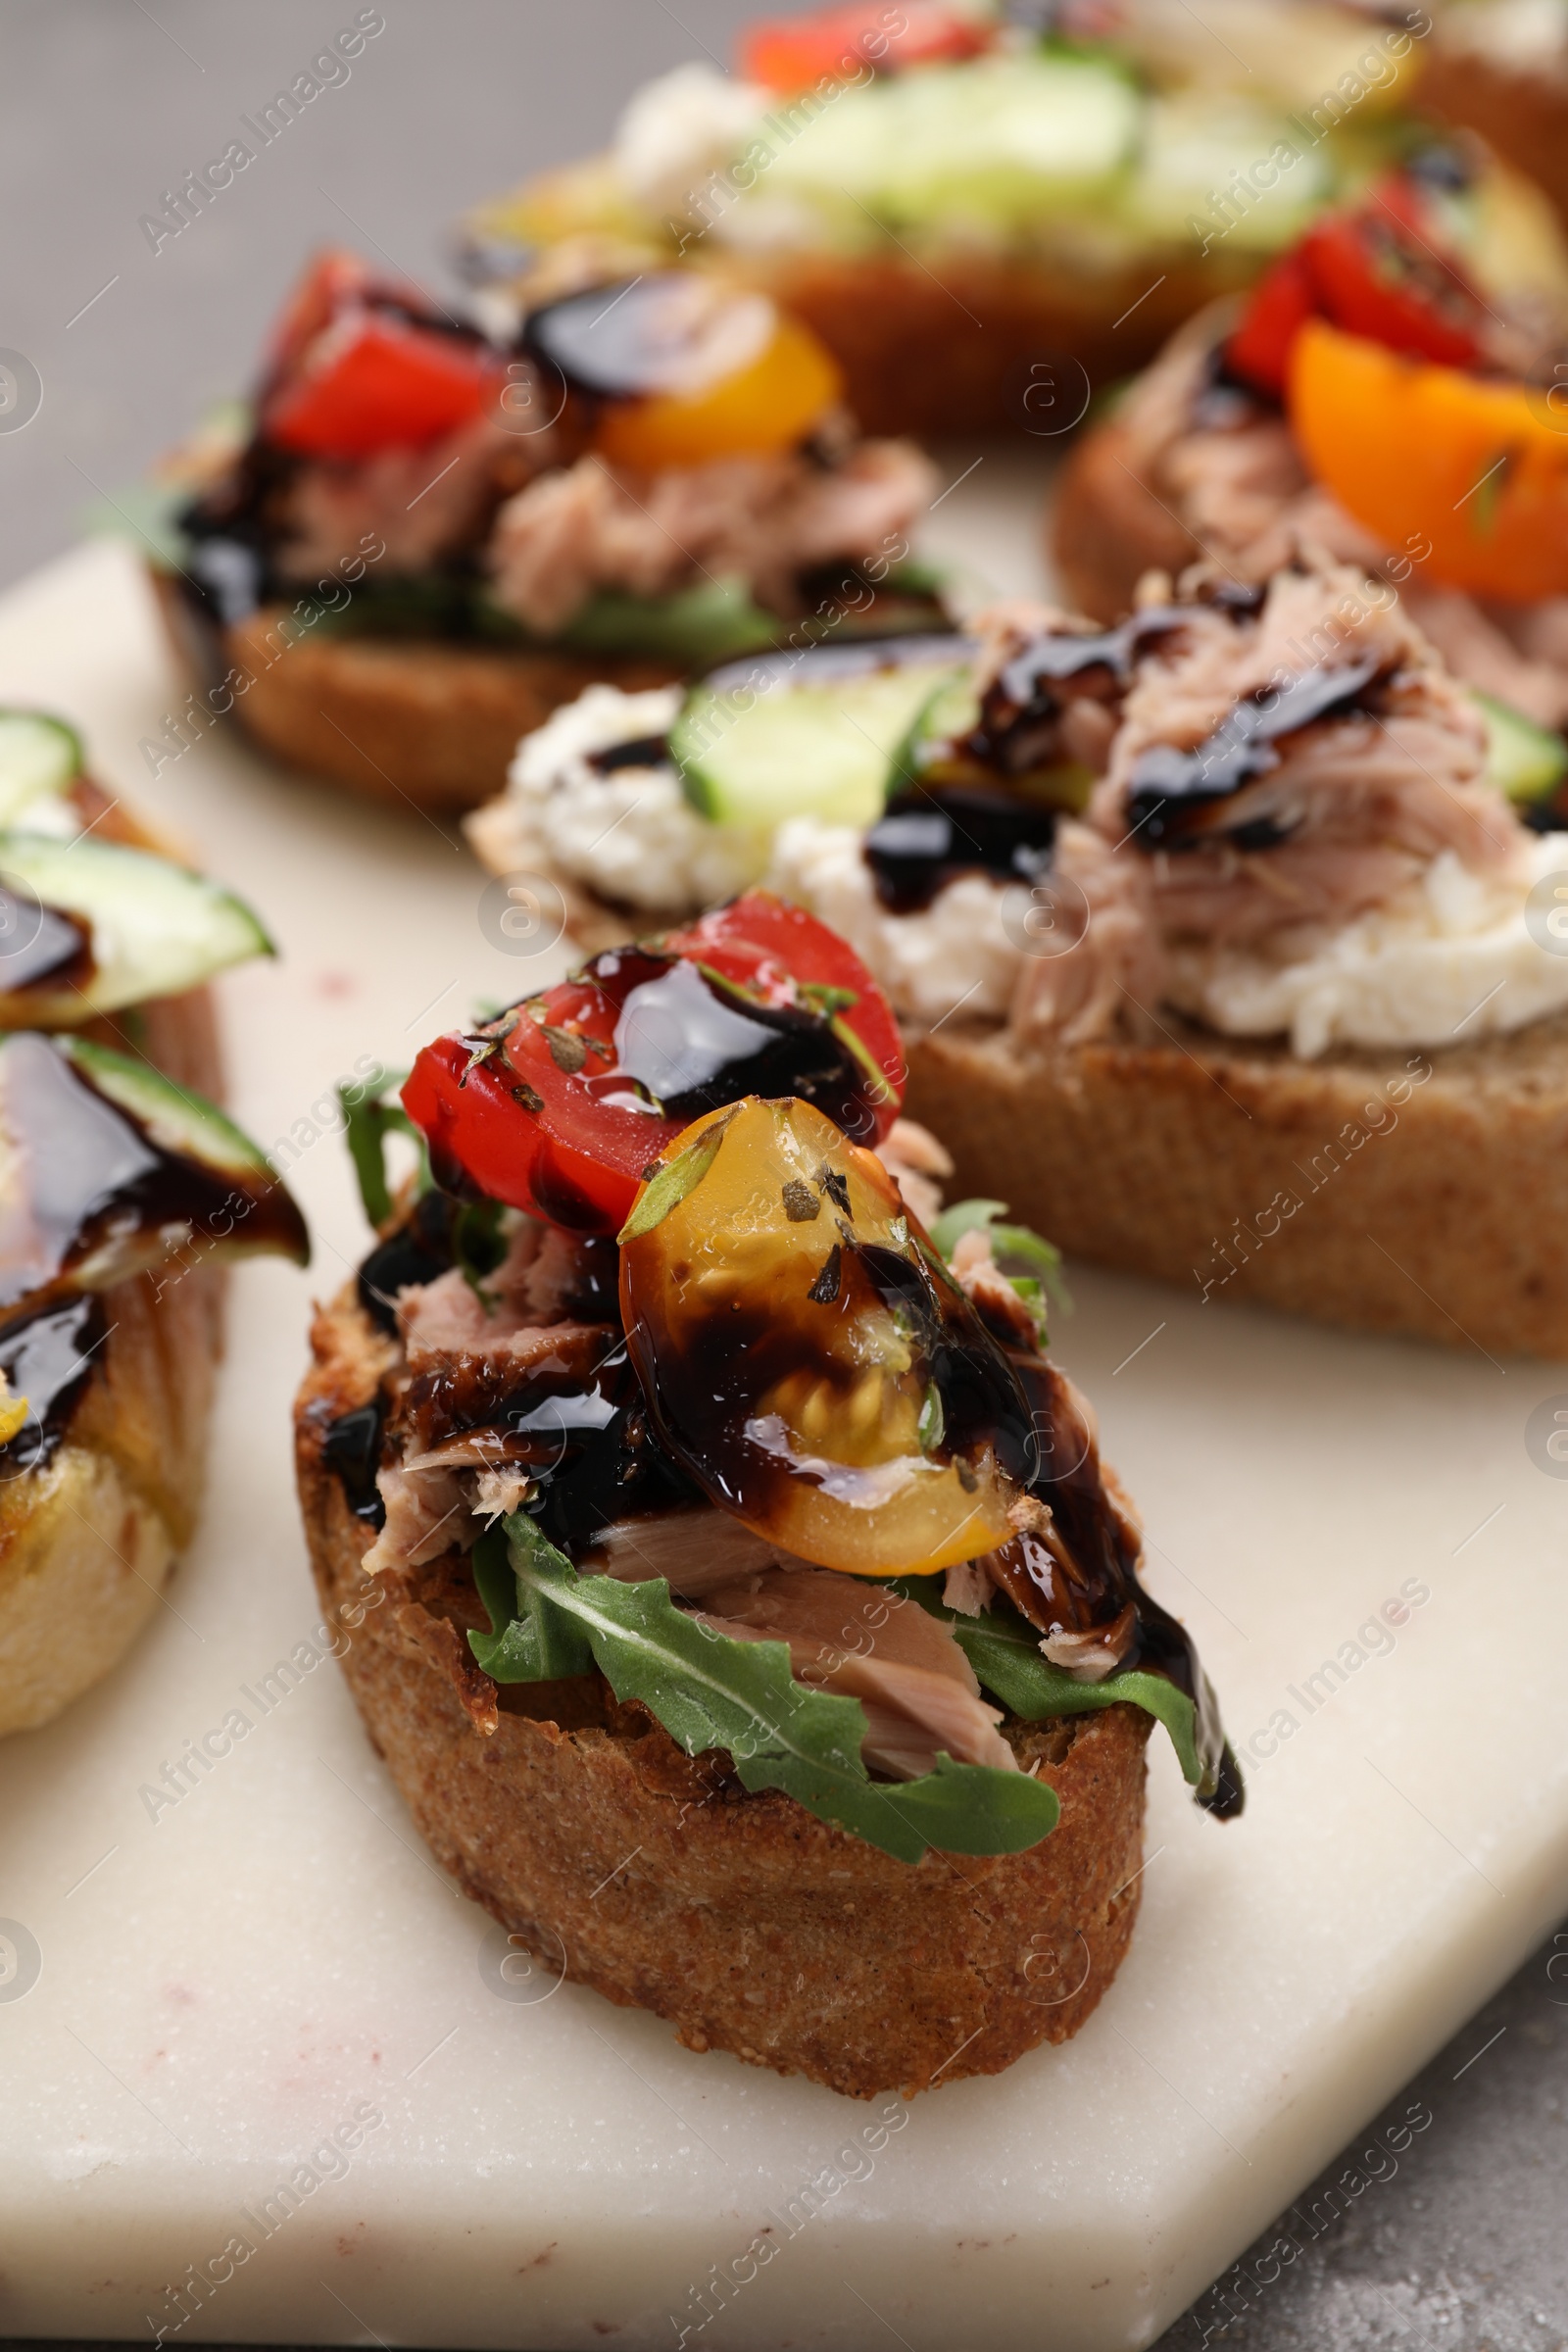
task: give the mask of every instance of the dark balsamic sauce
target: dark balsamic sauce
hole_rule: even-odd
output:
[[[641,1388],[617,1327],[578,1328],[557,1356],[519,1377],[514,1366],[469,1358],[414,1379],[400,1418],[430,1448],[458,1436],[482,1436],[493,1443],[493,1462],[524,1468],[542,1492],[528,1506],[551,1541],[571,1557],[591,1545],[606,1526],[630,1514],[691,1505],[703,1499],[699,1490],[663,1451],[653,1433]]]
[[[285,1190],[264,1172],[219,1170],[162,1148],[131,1113],[108,1099],[45,1036],[24,1030],[0,1044],[0,1111],[15,1157],[6,1200],[0,1206],[0,1308],[24,1309],[28,1300],[69,1286],[82,1262],[108,1250],[122,1258],[128,1272],[149,1261],[139,1250],[152,1235],[169,1235],[168,1255],[238,1235],[249,1243],[270,1244],[303,1258],[306,1249],[304,1223]]]
[[[28,1420],[0,1451],[0,1482],[48,1463],[63,1441],[94,1367],[94,1356],[108,1337],[107,1315],[101,1297],[74,1298],[10,1325],[0,1336],[0,1361],[14,1397],[25,1396],[30,1408]]]
[[[870,1120],[868,1078],[860,1061],[825,1017],[805,1005],[764,1004],[691,961],[640,947],[602,954],[584,967],[583,978],[606,995],[614,1010],[612,1063],[590,1054],[582,1072],[583,1083],[597,1098],[626,1107],[651,1109],[684,1123],[752,1095],[774,1099],[792,1095],[810,1102],[847,1132],[863,1135]],[[570,1227],[594,1219],[566,1213],[560,1220]],[[540,1206],[558,1215],[557,1203],[540,1200]],[[662,1136],[650,1143],[651,1159]]]
[[[940,1431],[927,1455],[934,1464],[956,1467],[961,1484],[977,1478],[989,1452],[1004,1477],[1022,1486],[1032,1458],[1029,1406],[1005,1357],[990,1338],[969,1300],[913,1251],[859,1240],[841,1214],[822,1233],[820,1261],[796,1299],[763,1283],[748,1283],[710,1311],[693,1314],[677,1339],[666,1330],[637,1330],[631,1339],[634,1359],[665,1445],[701,1476],[711,1496],[759,1527],[783,1521],[772,1505],[803,1473],[787,1444],[774,1444],[757,1418],[757,1399],[783,1390],[805,1370],[818,1376],[847,1406],[865,1367],[854,1353],[830,1346],[847,1321],[852,1327],[882,1309],[892,1313],[910,1350],[910,1376],[940,1407]]]
[[[324,1462],[337,1475],[350,1512],[378,1530],[385,1525],[386,1511],[377,1487],[384,1418],[384,1403],[378,1398],[370,1403],[351,1410],[332,1421],[324,1433],[320,1451]]]
[[[1024,1579],[1036,1585],[1038,1598],[1010,1576],[1006,1588],[1031,1620],[1044,1628],[1056,1621],[1072,1632],[1109,1626],[1130,1606],[1134,1614],[1134,1639],[1120,1664],[1161,1673],[1194,1701],[1198,1716],[1198,1744],[1207,1777],[1196,1799],[1205,1809],[1227,1819],[1243,1810],[1244,1787],[1190,1634],[1140,1585],[1124,1529],[1106,1496],[1094,1445],[1054,1368],[1042,1356],[1010,1352],[1010,1362],[1030,1407],[1035,1458],[1028,1491],[1049,1507],[1072,1571],[1031,1538],[1009,1546]]]
[[[658,768],[668,763],[669,756],[667,735],[652,735],[611,745],[587,754],[586,764],[600,775],[609,775],[627,768]]]
[[[1216,811],[1246,788],[1280,766],[1280,744],[1293,733],[1324,719],[1353,716],[1367,708],[1363,699],[1384,668],[1383,657],[1374,654],[1345,664],[1320,663],[1282,686],[1262,688],[1239,704],[1210,737],[1191,750],[1156,744],[1139,756],[1130,780],[1126,803],[1132,837],[1145,852],[1178,852],[1206,847],[1221,838],[1246,851],[1277,847],[1294,831],[1294,820],[1267,813],[1242,824],[1216,823]]]
[[[702,345],[725,327],[724,310],[704,299],[688,272],[649,271],[629,280],[596,286],[541,306],[530,313],[522,325],[522,349],[553,378],[573,392],[596,401],[635,399],[673,390],[692,369],[701,372]]]
[[[1032,884],[1051,864],[1058,811],[1004,791],[963,786],[918,787],[895,796],[865,837],[863,854],[881,903],[898,914],[925,909],[948,883],[968,870]]]
[[[981,699],[979,721],[963,748],[1005,778],[1062,762],[1066,758],[1058,725],[1070,702],[1083,698],[1113,706],[1130,683],[1137,658],[1147,644],[1183,626],[1184,615],[1174,608],[1150,608],[1109,630],[1084,633],[1051,632],[1034,636],[1003,665]]]
[[[41,906],[32,896],[19,896],[0,880],[0,995],[39,989],[85,988],[94,972],[91,926],[80,917],[62,909]]]
[[[358,1270],[357,1287],[360,1305],[380,1330],[392,1336],[397,1330],[395,1303],[399,1290],[432,1283],[454,1263],[453,1226],[461,1204],[448,1192],[432,1188],[420,1197],[408,1219],[368,1253]]]

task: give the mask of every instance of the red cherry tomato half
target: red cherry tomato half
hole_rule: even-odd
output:
[[[1420,188],[1404,174],[1387,174],[1355,212],[1330,212],[1319,219],[1291,253],[1274,265],[1255,288],[1225,352],[1234,373],[1276,398],[1284,396],[1296,338],[1308,317],[1320,317],[1344,330],[1400,352],[1456,368],[1472,367],[1481,358],[1482,303],[1462,271],[1442,248],[1443,234]]]
[[[420,1054],[402,1095],[407,1110],[428,1140],[436,1179],[452,1191],[474,1190],[574,1231],[618,1232],[651,1166],[702,1111],[752,1094],[812,1101],[862,1143],[879,1141],[899,1111],[905,1072],[892,1010],[853,950],[813,917],[763,893],[752,893],[674,936],[597,956],[583,971],[473,1034],[442,1037]]]
[[[824,78],[859,78],[866,67],[889,70],[972,57],[991,45],[992,31],[981,20],[941,0],[903,0],[897,9],[862,0],[859,4],[834,5],[795,18],[761,21],[742,32],[739,45],[740,72],[749,79],[784,93],[794,93]]]
[[[841,993],[848,1001],[838,1009],[886,1080],[893,1100],[877,1123],[878,1138],[892,1125],[906,1083],[907,1072],[897,1024],[889,1002],[858,955],[841,936],[804,909],[765,891],[755,890],[706,914],[686,931],[670,935],[663,944],[674,953],[707,961],[727,976],[776,994],[771,1001],[786,1003],[801,989]]]
[[[1283,398],[1288,378],[1290,356],[1298,330],[1315,312],[1315,293],[1312,280],[1299,251],[1291,251],[1274,264],[1257,284],[1225,349],[1226,364],[1236,376],[1276,398]]]
[[[465,329],[448,330],[414,289],[376,278],[356,256],[334,249],[318,257],[283,316],[274,338],[272,373],[262,403],[262,433],[277,446],[317,459],[353,463],[391,448],[418,448],[441,438],[479,415],[497,396],[505,376],[505,362],[481,337]]]

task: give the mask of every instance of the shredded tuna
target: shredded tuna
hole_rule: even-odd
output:
[[[1204,316],[1177,336],[1142,378],[1120,413],[1136,467],[1207,555],[1243,580],[1261,583],[1308,547],[1398,580],[1401,600],[1461,680],[1511,704],[1542,724],[1556,727],[1568,722],[1568,600],[1554,599],[1544,607],[1488,607],[1462,592],[1428,585],[1421,576],[1423,548],[1387,549],[1309,479],[1283,418],[1240,394],[1214,402],[1208,373],[1215,325]],[[1215,406],[1231,414],[1208,419]]]
[[[862,1749],[865,1762],[903,1779],[932,1770],[940,1750],[957,1761],[1016,1769],[1013,1753],[997,1729],[1002,1713],[981,1700],[973,1671],[947,1626],[911,1602],[864,1581],[820,1568],[797,1567],[751,1577],[710,1594],[698,1619],[739,1639],[787,1641],[798,1680],[861,1699],[869,1726]]]
[[[1312,953],[1328,935],[1366,911],[1398,903],[1446,850],[1471,871],[1508,879],[1522,872],[1527,836],[1485,778],[1485,728],[1473,701],[1449,674],[1393,589],[1320,554],[1274,577],[1257,615],[1238,613],[1200,598],[1212,573],[1196,573],[1183,582],[1183,625],[1144,644],[1125,693],[1107,770],[1091,798],[1086,825],[1064,824],[1058,833],[1056,874],[1082,894],[1079,935],[1071,924],[1021,965],[1012,1016],[1018,1032],[1074,1044],[1106,1034],[1136,1011],[1151,1019],[1169,983],[1168,950],[1195,943],[1215,951],[1244,947],[1286,962]],[[1225,742],[1239,708],[1316,671],[1370,664],[1374,675],[1352,706],[1277,739],[1277,763],[1212,808],[1213,842],[1151,852],[1137,842],[1131,799],[1145,755]],[[1270,847],[1245,848],[1224,835],[1245,826],[1276,835]]]
[[[939,1141],[917,1122],[900,1116],[877,1148],[877,1155],[894,1179],[906,1205],[921,1224],[929,1227],[941,1211],[943,1200],[941,1185],[954,1174],[954,1162]]]
[[[944,1606],[960,1614],[976,1618],[990,1607],[996,1589],[982,1559],[953,1564],[946,1570],[943,1596]]]
[[[1020,960],[1010,1013],[1011,1024],[1019,1036],[1050,1037],[1070,1047],[1106,1034],[1130,1007],[1148,1013],[1161,993],[1163,967],[1153,916],[1152,881],[1146,859],[1070,819],[1057,830],[1054,868],[1065,908],[1078,907],[1078,920],[1064,921],[1045,934]]]
[[[645,475],[613,470],[592,456],[531,483],[502,507],[487,554],[498,601],[526,625],[545,635],[561,630],[599,588],[657,597],[709,579],[741,578],[766,606],[785,613],[797,609],[800,571],[828,561],[883,558],[912,526],[935,493],[936,474],[929,461],[909,443],[861,443],[828,468],[798,452],[737,457]]]
[[[377,1483],[386,1513],[385,1523],[362,1563],[368,1574],[424,1564],[467,1541],[468,1500],[456,1471],[439,1469],[413,1472],[397,1467],[382,1467]]]
[[[496,477],[498,461],[514,463],[519,437],[508,434],[492,419],[481,416],[426,448],[390,450],[351,466],[304,464],[286,489],[275,564],[282,578],[303,583],[354,563],[374,562],[377,576],[425,572],[473,542],[482,533],[499,494]]]
[[[1006,1345],[1032,1349],[1038,1343],[1037,1324],[1029,1306],[995,1260],[992,1234],[987,1228],[972,1228],[958,1238],[950,1263],[956,1281],[994,1334]]]
[[[713,1590],[773,1566],[791,1556],[727,1514],[705,1505],[694,1508],[666,1510],[620,1520],[603,1530],[592,1551],[584,1556],[582,1566],[631,1583],[663,1577],[680,1597],[698,1599]]]

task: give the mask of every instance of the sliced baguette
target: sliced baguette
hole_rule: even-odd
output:
[[[959,248],[917,258],[897,249],[870,257],[840,256],[827,252],[724,257],[724,274],[758,285],[808,322],[837,357],[845,373],[847,402],[863,431],[878,434],[1031,433],[1048,452],[1081,416],[1092,387],[1117,380],[1148,362],[1175,329],[1204,303],[1248,281],[1255,266],[1224,256],[1209,264],[1176,254],[1138,258],[1105,272],[1070,271],[1040,259],[1001,259]]]
[[[1125,425],[1113,417],[1093,427],[1073,446],[1062,471],[1049,528],[1049,552],[1071,607],[1109,624],[1131,610],[1138,580],[1150,568],[1158,567],[1177,575],[1204,552],[1171,508],[1154,491],[1140,468],[1134,439]]]
[[[447,643],[434,639],[290,633],[287,607],[266,607],[222,632],[215,650],[172,577],[155,571],[154,580],[167,626],[181,662],[208,685],[230,676],[223,704],[257,744],[284,763],[365,795],[440,815],[469,809],[502,791],[517,741],[594,682],[634,690],[668,683],[685,673],[669,662],[643,657],[596,656]]]
[[[1168,1043],[1097,1045],[1023,1056],[1002,1031],[938,1032],[909,1040],[908,1112],[947,1138],[958,1165],[952,1191],[998,1197],[1072,1254],[1176,1283],[1206,1301],[1246,1299],[1354,1329],[1413,1335],[1490,1353],[1568,1358],[1568,1013],[1535,1023],[1511,1035],[1438,1050],[1336,1051],[1313,1062],[1297,1058],[1282,1042],[1225,1040],[1162,1011]]]
[[[1055,1726],[1005,1725],[1024,1765],[1038,1764],[1062,1803],[1058,1829],[1032,1851],[1002,1859],[927,1857],[912,1868],[821,1822],[779,1791],[746,1792],[719,1756],[689,1758],[639,1706],[619,1706],[599,1677],[497,1690],[472,1662],[464,1632],[486,1623],[459,1553],[422,1570],[368,1580],[361,1565],[372,1532],[352,1514],[321,1447],[334,1419],[370,1401],[396,1355],[347,1290],[315,1320],[312,1364],[296,1405],[297,1465],[303,1515],[322,1603],[348,1637],[342,1662],[368,1732],[428,1844],[465,1891],[529,1946],[544,1982],[563,1976],[670,2020],[688,2048],[714,2049],[860,2097],[1000,2071],[1033,2046],[1075,2034],[1110,1984],[1130,1937],[1139,1899],[1147,1716],[1123,1705]]]
[[[0,1735],[45,1724],[112,1669],[155,1611],[196,1521],[202,1495],[208,1424],[221,1341],[222,1273],[200,1264],[172,1280],[148,1274],[104,1294],[108,1337],[97,1350],[58,1450],[44,1463],[0,1481]],[[215,1098],[222,1082],[211,998],[203,989],[97,1023],[84,1033],[122,1051],[139,1052],[178,1083]]]

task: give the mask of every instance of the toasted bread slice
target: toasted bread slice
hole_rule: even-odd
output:
[[[688,2048],[714,2049],[860,2097],[1001,2071],[1031,2047],[1075,2034],[1111,1982],[1132,1932],[1139,1896],[1147,1717],[1125,1705],[1052,1726],[1004,1726],[1026,1767],[1037,1762],[1061,1801],[1059,1826],[1038,1846],[1009,1858],[953,1860],[933,1851],[913,1868],[814,1818],[781,1791],[747,1792],[719,1755],[689,1758],[640,1706],[620,1706],[600,1678],[497,1689],[474,1665],[464,1634],[486,1623],[460,1553],[416,1571],[368,1579],[361,1566],[372,1530],[353,1514],[321,1448],[333,1421],[371,1400],[396,1352],[366,1317],[351,1287],[316,1317],[313,1365],[296,1403],[297,1465],[303,1513],[322,1604],[344,1632],[343,1665],[370,1737],[436,1857],[468,1893],[528,1946],[545,1987],[563,1976],[672,2021]]]
[[[545,650],[513,650],[373,636],[301,637],[285,646],[278,633],[284,608],[269,608],[224,632],[224,659],[253,681],[233,709],[255,741],[286,763],[371,797],[411,803],[429,813],[460,812],[502,791],[516,742],[594,682],[606,682],[630,690],[668,683],[682,673],[670,664],[639,657],[594,657]]]
[[[178,1554],[193,1531],[202,1495],[207,1428],[221,1344],[222,1273],[200,1264],[173,1279],[147,1274],[103,1294],[103,1336],[87,1356],[85,1375],[48,1459],[0,1479],[0,1735],[44,1724],[111,1670],[158,1607]],[[122,1051],[138,1052],[180,1084],[215,1098],[222,1089],[211,997],[204,991],[144,1005],[85,1033]]]
[[[1245,1298],[1352,1329],[1408,1334],[1488,1352],[1568,1357],[1568,1013],[1446,1051],[1341,1049],[1308,1062],[1280,1042],[1225,1039],[1162,1011],[1167,1043],[1093,1045],[1024,1056],[1002,1030],[936,1033],[910,1040],[908,1112],[948,1139],[957,1165],[953,1191],[999,1197],[1072,1254],[1176,1283],[1209,1303]]]
[[[844,368],[847,402],[864,432],[930,435],[1030,431],[1048,451],[1081,416],[1092,386],[1118,379],[1145,364],[1191,313],[1252,274],[1248,264],[1166,258],[1164,273],[1145,255],[1104,273],[1065,270],[1043,260],[1004,259],[955,248],[951,254],[916,258],[899,251],[859,257],[821,252],[724,256],[724,274],[757,284],[814,328]]]
[[[668,662],[645,657],[595,656],[450,643],[431,638],[302,634],[290,629],[285,606],[262,608],[216,638],[198,621],[174,578],[155,567],[152,579],[169,635],[181,663],[212,686],[227,677],[224,705],[256,742],[284,763],[360,793],[439,815],[466,810],[502,792],[518,739],[597,681],[634,690],[671,682],[685,673]]]
[[[1568,59],[1560,49],[1527,61],[1445,38],[1441,18],[1435,37],[1422,45],[1422,69],[1416,98],[1424,112],[1480,133],[1512,167],[1542,187],[1568,221]]]
[[[1108,623],[1130,611],[1139,578],[1152,566],[1178,574],[1204,553],[1170,506],[1158,497],[1140,468],[1132,434],[1113,416],[1094,427],[1074,445],[1063,468],[1049,528],[1049,552],[1071,607]]]

